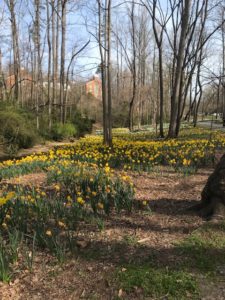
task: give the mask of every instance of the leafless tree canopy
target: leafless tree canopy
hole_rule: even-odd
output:
[[[39,129],[42,116],[47,115],[47,127],[51,128],[54,121],[66,123],[73,109],[103,125],[105,143],[112,145],[112,126],[127,127],[132,131],[150,123],[159,129],[158,136],[171,138],[178,137],[181,123],[184,120],[197,124],[199,113],[216,113],[216,117],[222,114],[225,123],[225,10],[224,1],[218,0],[211,1],[207,0],[137,0],[123,1],[115,0],[77,1],[65,0],[5,0],[0,10],[0,40],[0,101],[24,107],[35,113],[37,130]],[[101,82],[101,98],[88,94],[85,84],[97,73]],[[165,134],[165,124],[167,124],[169,133]]]

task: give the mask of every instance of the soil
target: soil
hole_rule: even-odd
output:
[[[115,271],[123,268],[127,263],[142,262],[149,257],[157,257],[158,263],[167,266],[176,264],[177,257],[173,250],[175,242],[182,240],[203,224],[204,220],[187,212],[186,208],[200,200],[201,192],[212,170],[199,170],[197,174],[187,177],[174,173],[134,174],[130,174],[136,188],[136,197],[140,204],[146,200],[150,209],[142,210],[135,209],[130,215],[124,212],[119,215],[114,214],[105,219],[104,229],[101,231],[92,225],[80,224],[79,237],[82,242],[77,254],[64,264],[58,265],[54,258],[47,253],[36,253],[32,272],[25,270],[18,270],[10,284],[0,284],[0,299],[5,300],[11,299],[15,300],[20,299],[26,300],[35,299],[49,300],[74,299],[97,299],[101,300],[114,299],[119,295],[126,299],[145,299],[139,290],[131,298],[119,290],[112,278]],[[200,285],[202,290],[202,299],[225,299],[224,281],[219,282],[215,285],[210,285],[210,291],[203,279]],[[19,180],[21,184],[32,183],[45,184],[45,177],[43,173],[22,176]]]

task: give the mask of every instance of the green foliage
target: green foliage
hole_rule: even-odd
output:
[[[10,280],[10,264],[8,256],[3,245],[0,245],[0,280],[4,282],[9,282]]]
[[[5,146],[7,152],[12,153],[21,148],[29,148],[33,146],[37,139],[37,133],[35,130],[32,118],[25,110],[13,108],[14,107],[7,107],[6,109],[0,108],[0,136],[2,136]]]
[[[67,138],[75,137],[77,134],[77,128],[71,123],[62,124],[60,123],[55,123],[52,128],[51,133],[52,138],[57,141],[61,141],[64,139],[69,139]]]
[[[124,102],[118,106],[117,104],[117,106],[113,108],[112,113],[113,126],[114,128],[123,127],[127,127],[129,126],[128,111],[128,103]]]
[[[91,133],[92,129],[92,127],[93,121],[89,119],[86,117],[82,117],[80,113],[79,112],[75,112],[71,119],[71,121],[77,129],[77,136],[81,137],[88,133]]]
[[[79,197],[81,200],[81,205],[87,206],[86,205],[91,207],[94,213],[99,213],[103,211],[107,214],[109,214],[113,207],[119,212],[123,209],[131,211],[133,204],[134,191],[132,186],[128,181],[124,181],[120,178],[111,178],[108,173],[103,170],[91,167],[75,166],[66,164],[66,167],[62,165],[57,168],[52,168],[52,171],[49,171],[47,175],[49,184],[60,184],[62,191],[66,191],[66,194],[61,198],[67,198],[68,195],[73,199],[79,201]]]
[[[193,276],[185,272],[179,271],[174,271],[166,269],[156,269],[150,266],[146,265],[142,266],[134,265],[130,265],[125,268],[125,271],[119,271],[117,275],[117,279],[122,289],[124,289],[128,293],[134,292],[137,287],[143,290],[144,295],[154,297],[154,299],[160,297],[173,300],[177,299],[177,300],[190,298],[190,294],[192,299],[196,299],[198,294],[196,281]]]
[[[48,112],[44,112],[40,115],[39,119],[39,123],[40,123],[38,132],[41,137],[45,140],[51,140],[52,138],[51,134],[51,130],[49,128],[49,117]]]
[[[124,235],[122,240],[125,244],[133,246],[137,245],[138,241],[137,237],[132,235]]]
[[[18,260],[18,250],[22,235],[23,237],[23,243],[19,253],[22,253],[23,259],[23,263],[30,271],[32,268],[35,249],[46,249],[55,256],[60,263],[64,262],[68,254],[74,254],[77,250],[75,233],[80,223],[90,222],[100,230],[104,230],[104,225],[103,216],[113,211],[119,212],[124,209],[130,211],[134,200],[134,190],[127,178],[123,179],[110,173],[110,167],[106,167],[101,169],[91,164],[76,164],[70,159],[58,159],[60,153],[54,154],[52,150],[49,155],[40,155],[41,162],[36,161],[33,155],[33,161],[29,160],[29,165],[33,164],[33,168],[42,169],[47,173],[48,184],[51,184],[51,189],[45,188],[14,185],[11,191],[7,187],[2,190],[0,196],[0,227],[4,233],[4,241],[7,241],[7,248],[2,249],[2,258],[0,248],[0,279],[7,281],[7,275],[12,273],[10,265]],[[17,165],[20,174],[29,170],[26,165]],[[17,171],[14,168],[11,174],[13,177]],[[4,175],[10,177],[10,172]]]
[[[9,282],[11,278],[12,269],[12,265],[18,261],[19,253],[20,246],[23,238],[23,235],[18,231],[14,229],[12,229],[12,231],[5,230],[3,233],[1,230],[0,239],[0,280],[4,282]]]

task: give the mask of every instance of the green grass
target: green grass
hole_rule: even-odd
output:
[[[145,296],[158,297],[156,298],[165,296],[165,299],[169,299],[173,300],[177,299],[181,300],[182,299],[198,299],[198,289],[196,279],[190,274],[186,272],[170,270],[167,268],[160,269],[156,269],[148,265],[139,266],[135,265],[128,265],[125,271],[118,271],[117,276],[117,280],[120,287],[121,288],[128,293],[132,293],[136,287],[141,289],[144,295]]]
[[[218,265],[225,264],[225,237],[224,233],[225,229],[225,223],[223,224],[207,224],[200,229],[195,232],[180,243],[176,245],[176,250],[178,250],[178,253],[183,256],[182,266],[186,269],[194,269],[198,271],[205,272],[214,272]]]
[[[142,297],[152,297],[155,299],[162,298],[174,300],[177,299],[200,299],[200,290],[198,287],[199,280],[204,276],[207,285],[208,278],[217,280],[217,273],[218,267],[225,265],[225,222],[219,224],[207,223],[194,232],[182,241],[175,244],[173,251],[176,257],[176,262],[168,262],[169,266],[165,267],[156,257],[149,260],[142,260],[141,263],[136,262],[120,268],[116,273],[116,280],[117,288],[121,289],[127,293],[127,299],[131,299],[138,287],[141,291]],[[131,241],[128,239],[128,243]]]
[[[132,235],[124,235],[122,241],[123,243],[129,245],[133,246],[137,245],[138,241],[137,237]]]

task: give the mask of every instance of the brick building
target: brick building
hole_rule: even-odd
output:
[[[21,69],[20,72],[20,81],[22,85],[23,86],[29,84],[27,85],[31,85],[32,80],[32,76],[30,75],[29,74],[25,69]],[[10,89],[15,86],[15,75],[13,74],[5,78],[5,85],[7,89]]]
[[[85,86],[86,94],[90,94],[94,96],[97,99],[101,99],[102,95],[102,83],[99,77],[100,76],[94,75],[92,79],[87,82],[86,82]]]

